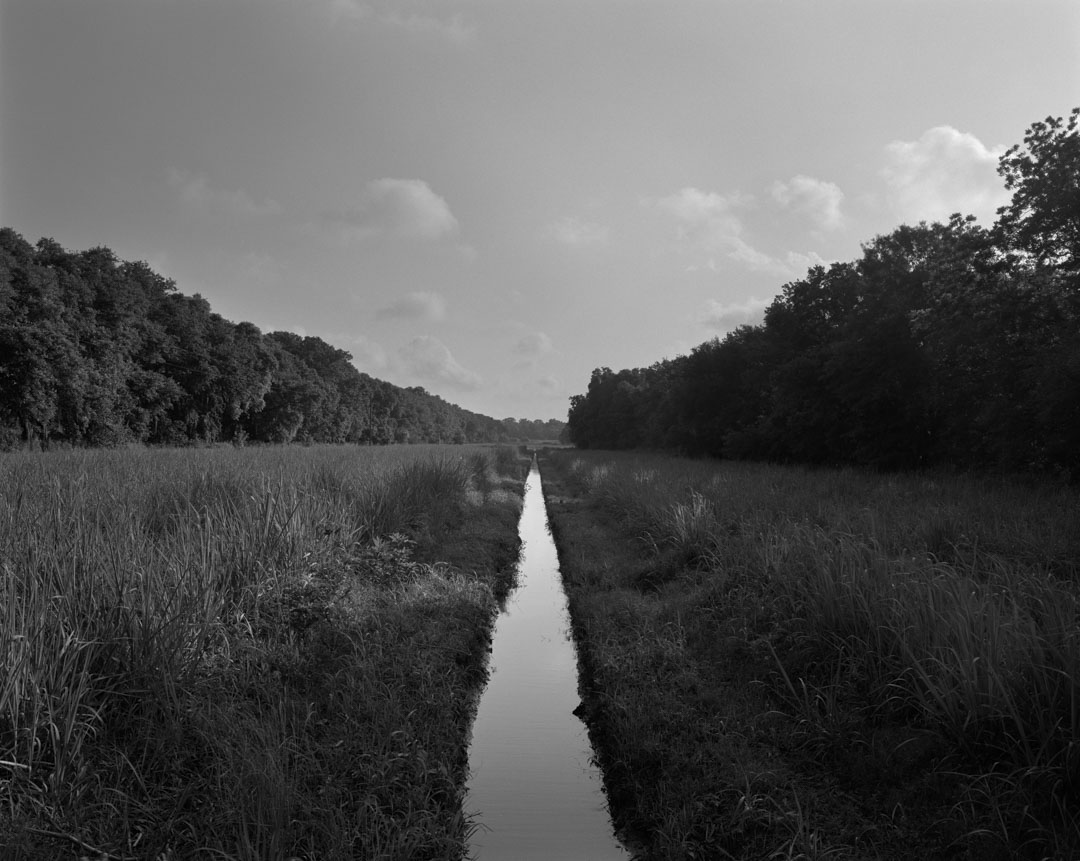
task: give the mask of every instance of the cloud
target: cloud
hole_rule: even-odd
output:
[[[783,207],[806,216],[819,230],[835,230],[843,225],[843,216],[841,212],[841,203],[845,196],[838,186],[833,183],[802,175],[797,175],[787,182],[775,181],[771,190],[773,198]]]
[[[435,240],[458,232],[458,223],[445,200],[431,190],[426,182],[416,179],[381,178],[368,183],[356,207],[344,213],[327,216],[325,221],[340,232],[342,238],[366,239],[385,236],[427,240]]]
[[[524,335],[516,342],[514,350],[516,354],[532,358],[536,358],[551,353],[553,346],[550,337],[545,333],[537,331]]]
[[[353,364],[362,371],[382,371],[388,367],[389,361],[385,349],[378,343],[363,336],[356,336],[349,339],[349,350],[353,355]]]
[[[773,300],[769,299],[751,298],[743,302],[737,302],[725,304],[715,300],[708,301],[702,313],[697,317],[697,322],[711,329],[721,332],[731,331],[741,325],[750,324],[756,325],[762,321],[764,316],[764,311]]]
[[[740,238],[736,238],[730,245],[726,258],[737,262],[752,271],[787,279],[802,276],[809,268],[819,265],[826,265],[827,261],[815,252],[805,253],[790,251],[779,257],[769,255],[753,247]],[[707,271],[719,273],[725,269],[714,257],[710,257],[704,263],[687,266],[688,272]]]
[[[557,241],[567,246],[576,248],[606,244],[610,238],[610,231],[607,226],[574,216],[564,216],[548,226],[547,232]]]
[[[258,217],[282,214],[282,208],[277,202],[267,199],[260,203],[256,202],[244,190],[231,190],[212,187],[205,176],[174,168],[169,168],[167,179],[169,186],[178,193],[180,199],[186,206],[206,212],[212,212],[243,217]]]
[[[441,319],[445,316],[446,304],[442,296],[432,292],[413,292],[399,298],[377,310],[375,315],[377,319],[417,319],[433,321]]]
[[[368,2],[361,0],[332,0],[329,9],[336,19],[373,25],[421,37],[431,36],[457,44],[470,43],[476,37],[476,26],[465,21],[459,13],[446,18],[420,12],[404,12],[396,8],[377,8],[381,6],[386,7],[391,4]]]
[[[431,35],[459,44],[467,43],[473,40],[476,34],[476,26],[467,22],[458,14],[445,18],[417,13],[404,14],[397,12],[387,12],[382,15],[381,20],[385,25],[400,29],[406,32],[422,36]]]
[[[675,218],[679,225],[677,239],[678,244],[708,255],[704,261],[687,266],[687,271],[723,271],[722,260],[732,261],[752,271],[783,278],[790,278],[800,274],[809,266],[821,261],[820,257],[813,252],[806,254],[788,252],[779,257],[763,252],[745,238],[743,223],[737,211],[753,203],[753,197],[736,192],[726,195],[686,187],[674,194],[654,202],[660,210]]]
[[[742,260],[746,266],[752,270],[786,279],[798,278],[803,276],[811,267],[819,265],[826,265],[827,261],[814,251],[804,253],[792,251],[785,252],[782,256],[769,256],[747,246],[745,258],[732,254],[733,258]]]
[[[795,252],[788,252],[784,257],[784,264],[788,272],[795,276],[802,277],[811,268],[817,266],[828,266],[830,261],[828,261],[815,252],[810,252],[805,253]]]
[[[481,387],[483,381],[478,375],[462,366],[456,361],[447,347],[438,339],[430,335],[416,336],[399,350],[399,356],[406,371],[423,380],[433,383],[438,383],[459,390],[475,390]]]
[[[993,220],[997,207],[1008,203],[1009,196],[996,172],[998,160],[1005,151],[1005,147],[987,148],[977,137],[948,126],[939,126],[928,130],[915,141],[895,141],[885,146],[885,164],[880,173],[887,186],[889,201],[896,214],[906,222],[945,220],[954,212],[971,213],[989,221]]]
[[[740,263],[749,269],[759,272],[783,276],[789,273],[789,269],[785,263],[753,247],[740,237],[732,237],[727,257]]]
[[[678,239],[712,250],[722,250],[730,247],[743,231],[743,225],[735,210],[748,204],[752,199],[737,192],[727,196],[690,187],[685,187],[675,194],[659,199],[656,203],[659,208],[679,221]]]
[[[537,384],[542,392],[547,395],[554,395],[559,392],[561,385],[558,379],[553,376],[548,375],[538,379]]]
[[[341,332],[324,332],[319,335],[327,342],[346,350],[353,355],[352,364],[362,371],[370,373],[375,372],[380,372],[390,367],[390,358],[381,344],[363,335]]]

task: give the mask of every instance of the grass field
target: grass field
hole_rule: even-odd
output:
[[[1076,489],[1030,485],[998,478],[878,475],[598,452],[549,452],[540,463],[586,677],[587,711],[619,825],[637,833],[654,858],[1076,858],[1080,853],[1080,505]]]
[[[181,859],[193,858],[442,859],[460,855],[471,827],[460,810],[469,727],[498,596],[510,588],[518,547],[516,525],[527,462],[509,448],[414,446],[94,451],[3,455],[0,464],[0,856],[9,860],[67,857]]]

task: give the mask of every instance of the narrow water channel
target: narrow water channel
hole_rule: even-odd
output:
[[[626,861],[630,855],[616,841],[584,724],[572,713],[578,705],[577,667],[555,545],[549,531],[539,472],[534,465],[528,479],[519,530],[523,543],[517,585],[496,623],[490,665],[491,677],[481,697],[470,746],[470,778],[465,810],[481,825],[471,840],[470,855],[479,861]]]

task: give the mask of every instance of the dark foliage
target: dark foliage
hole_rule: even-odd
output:
[[[402,388],[361,373],[351,363],[351,355],[318,339],[280,331],[264,335],[250,323],[235,324],[215,314],[201,296],[186,296],[142,262],[121,262],[105,247],[70,253],[48,238],[32,246],[10,228],[0,229],[0,449],[29,445],[182,444],[224,442],[320,442],[376,444],[399,442],[516,442],[523,434],[555,439],[562,429],[562,422],[501,421],[465,410],[419,388]]]
[[[517,419],[510,417],[502,420],[502,424],[512,440],[523,442],[536,441],[557,441],[565,428],[565,422],[555,419],[545,421],[537,420]]]
[[[745,326],[695,348],[691,354],[641,369],[594,371],[586,394],[571,398],[568,439],[581,448],[661,448],[706,455],[831,464],[852,463],[892,469],[930,466],[985,467],[1080,474],[1080,107],[1066,120],[1050,118],[1029,128],[1024,142],[1004,154],[998,168],[1014,198],[989,231],[958,213],[946,224],[904,225],[867,243],[859,260],[812,268],[804,278],[785,285],[767,310],[761,326]]]

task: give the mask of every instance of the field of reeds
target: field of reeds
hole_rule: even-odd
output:
[[[518,547],[516,524],[527,461],[509,448],[416,446],[377,448],[327,447],[296,448],[82,451],[0,455],[0,856],[10,861],[84,857],[99,859],[443,859],[461,856],[471,827],[461,811],[467,737],[498,597],[511,586]]]
[[[620,453],[548,451],[541,465],[586,680],[587,711],[619,825],[638,834],[653,858],[1074,858],[1080,855],[1080,501],[1077,489],[990,477],[881,475]]]

